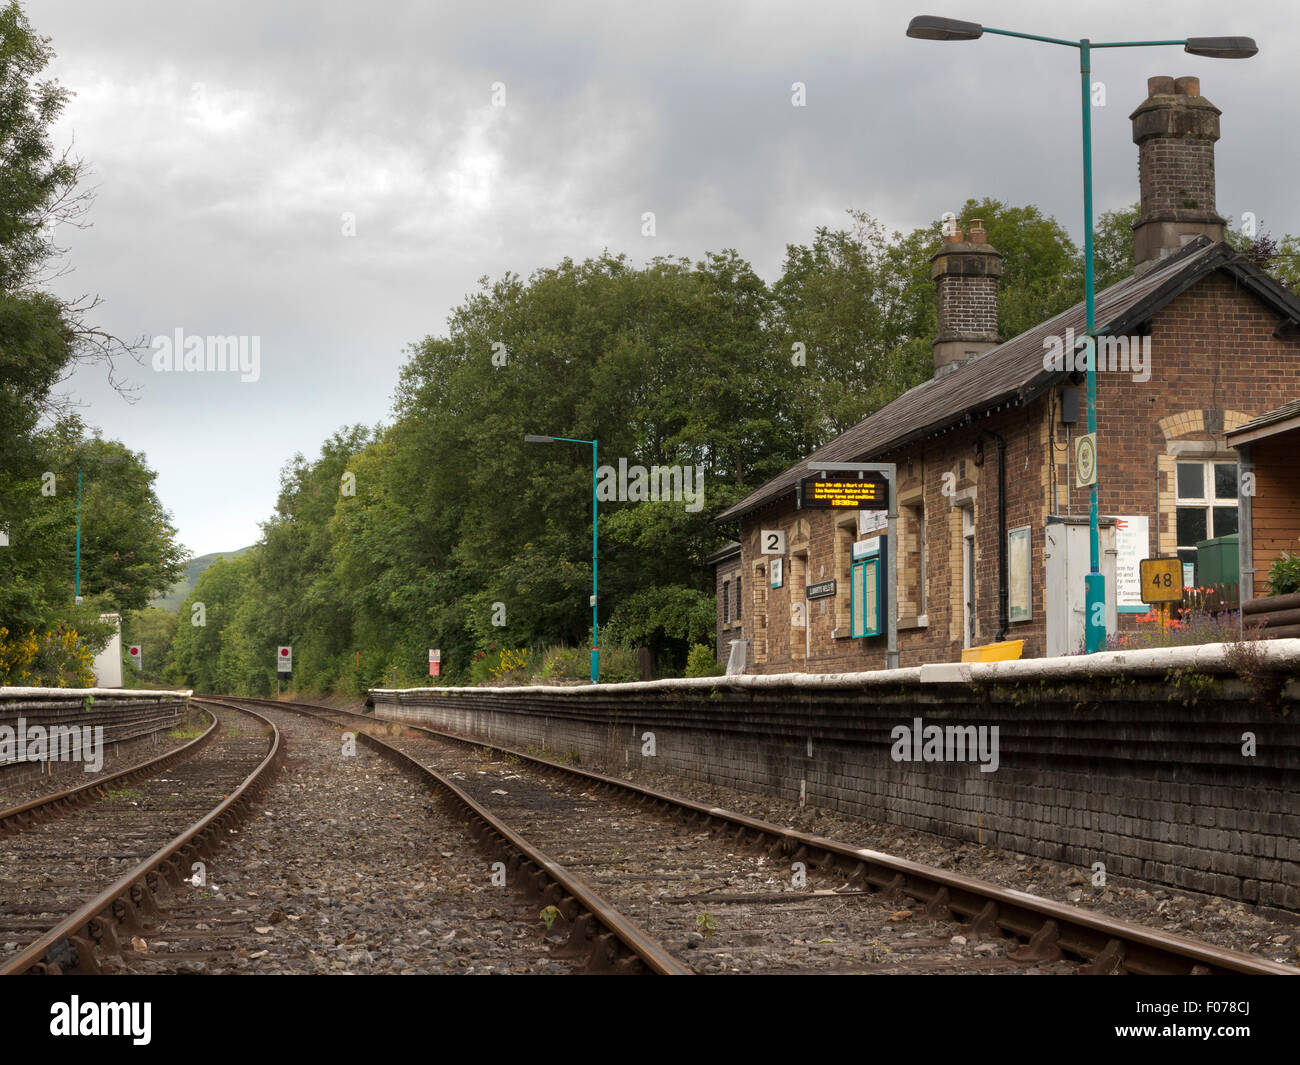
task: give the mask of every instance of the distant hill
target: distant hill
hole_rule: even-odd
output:
[[[174,612],[178,611],[185,599],[193,589],[200,575],[219,558],[239,556],[251,549],[251,545],[236,550],[211,553],[194,558],[187,564],[185,577],[171,586],[168,591],[152,600],[150,605]]]

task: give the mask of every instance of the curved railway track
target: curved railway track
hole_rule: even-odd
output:
[[[266,717],[244,707],[204,700],[213,710],[214,724],[191,744],[151,761],[77,789],[42,798],[0,814],[0,824],[10,831],[0,837],[0,974],[102,972],[104,959],[123,951],[123,941],[148,928],[178,890],[186,890],[193,862],[209,859],[226,835],[238,828],[250,803],[266,785],[284,755],[278,730]]]
[[[962,971],[993,971],[1039,967],[1087,973],[1300,975],[1295,968],[1167,933],[933,867],[791,829],[586,770],[433,729],[319,705],[240,698],[244,701],[295,710],[356,727],[359,737],[416,775],[427,774],[464,807],[486,841],[496,841],[535,882],[535,889],[573,923],[580,942],[603,935],[619,938],[629,925],[636,935],[619,947],[602,939],[601,950],[623,954],[622,968],[643,968],[648,943],[686,972],[680,948],[675,955],[618,912],[632,912],[659,937],[677,941],[701,904],[748,908],[743,936],[758,941],[811,908],[835,906],[842,936],[862,936],[843,904],[877,906],[865,919],[865,928],[880,929],[882,920],[920,910],[937,933],[910,944],[924,966],[926,950],[939,951],[954,933],[1011,948]],[[699,881],[748,877],[759,889],[731,895],[704,892],[648,899],[644,884]],[[773,884],[772,872],[798,863],[807,871],[806,891]],[[719,868],[705,843],[724,835],[734,863]],[[626,857],[658,851],[660,862],[631,866],[645,871],[628,874]],[[622,798],[618,814],[604,816],[595,796]],[[405,738],[389,742],[361,730],[406,729]],[[544,787],[524,780],[517,768],[526,766],[548,778]],[[564,864],[546,857],[537,846],[569,854]],[[779,959],[768,971],[808,971]],[[490,752],[497,768],[489,774],[476,752]],[[644,967],[657,972],[674,971],[666,962]]]

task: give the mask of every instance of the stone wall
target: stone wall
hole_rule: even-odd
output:
[[[17,761],[17,739],[20,732],[30,736],[32,728],[39,727],[46,736],[51,727],[102,728],[104,751],[120,754],[149,746],[166,731],[177,727],[188,703],[190,692],[110,689],[68,689],[0,687],[0,785],[14,783],[44,774],[62,775],[70,766],[57,760]],[[6,740],[16,745],[13,751],[5,751]]]

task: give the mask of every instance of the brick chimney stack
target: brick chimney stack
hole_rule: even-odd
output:
[[[1001,343],[998,331],[998,280],[1003,270],[1001,255],[989,244],[981,220],[971,220],[969,231],[964,235],[959,228],[945,237],[945,242],[931,260],[937,295],[938,329],[932,348],[936,379]]]
[[[1133,228],[1135,273],[1141,274],[1199,234],[1204,234],[1217,241],[1224,239],[1225,220],[1216,213],[1215,198],[1214,143],[1220,138],[1220,111],[1201,95],[1198,77],[1173,78],[1164,76],[1148,78],[1148,97],[1131,115],[1134,141],[1139,147],[1140,214]]]

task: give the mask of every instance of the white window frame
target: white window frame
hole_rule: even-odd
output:
[[[1206,519],[1206,540],[1229,534],[1217,532],[1214,528],[1214,508],[1230,506],[1238,510],[1238,530],[1240,526],[1239,501],[1237,493],[1229,498],[1220,498],[1213,494],[1215,490],[1215,466],[1219,464],[1230,465],[1236,469],[1236,459],[1231,456],[1212,456],[1178,457],[1175,462],[1174,479],[1174,505],[1173,526],[1176,552],[1195,551],[1196,544],[1185,545],[1177,543],[1178,529],[1178,511],[1182,509],[1200,508],[1204,510]],[[1180,493],[1178,470],[1182,465],[1199,465],[1202,469],[1204,495],[1200,497],[1183,497]]]

